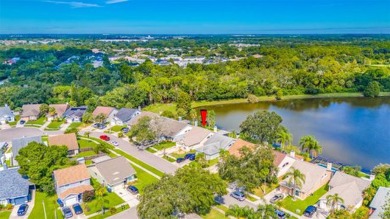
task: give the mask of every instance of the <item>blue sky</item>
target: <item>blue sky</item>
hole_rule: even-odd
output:
[[[140,34],[213,34],[225,33],[230,34],[319,33],[390,33],[390,0],[0,0],[0,33],[117,33]]]

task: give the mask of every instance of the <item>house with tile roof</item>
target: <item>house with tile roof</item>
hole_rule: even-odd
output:
[[[26,203],[31,200],[31,190],[34,189],[34,185],[20,175],[18,171],[19,168],[13,168],[11,169],[7,169],[0,171],[0,177],[1,181],[0,190],[0,205],[8,205],[6,204],[18,205]]]
[[[100,115],[104,115],[105,117],[105,121],[104,119],[103,123],[108,122],[112,123],[111,122],[116,114],[118,113],[118,110],[112,107],[111,107],[100,106],[96,107],[92,114],[93,117],[95,118]],[[116,122],[113,122],[113,126],[115,123]]]
[[[66,146],[68,149],[68,155],[71,156],[77,155],[79,152],[79,146],[77,141],[77,137],[75,133],[67,133],[69,134],[64,134],[53,136],[49,136],[48,139],[48,145],[51,146]]]
[[[53,176],[55,185],[55,189],[59,199],[67,206],[70,206],[74,204],[82,201],[82,196],[85,191],[91,191],[95,189],[90,185],[90,179],[91,177],[85,164],[80,164],[78,165],[69,167],[53,171]]]
[[[294,163],[296,159],[295,158],[295,153],[292,153],[288,154],[280,152],[276,150],[273,150],[274,157],[274,161],[273,162],[275,167],[277,167],[278,171],[277,176],[278,178],[281,177],[287,173]]]
[[[124,125],[137,116],[141,113],[140,110],[136,109],[126,108],[121,108],[114,116],[110,123],[113,125]]]
[[[90,174],[95,178],[102,184],[107,187],[109,191],[114,191],[120,188],[124,188],[129,182],[136,180],[136,173],[134,169],[126,158],[121,156],[109,159],[99,162],[92,166],[88,167]]]
[[[3,106],[5,107],[0,107],[0,122],[1,124],[5,124],[9,122],[13,122],[15,121],[15,117],[13,112],[9,107],[8,105]]]
[[[68,123],[77,122],[81,122],[84,114],[87,110],[87,108],[86,106],[83,106],[79,107],[71,107],[67,109],[63,115],[63,119],[64,117],[66,119]]]
[[[332,209],[327,205],[327,201],[326,197],[329,195],[333,195],[337,194],[344,200],[335,207],[338,209],[346,209],[353,212],[358,208],[362,206],[363,200],[363,193],[365,189],[369,187],[371,183],[368,179],[364,179],[347,174],[340,171],[337,171],[332,178],[329,183],[329,191],[321,197],[318,204],[319,208],[323,210],[328,212]]]
[[[181,147],[185,150],[195,149],[202,146],[214,133],[209,130],[199,127],[191,127],[193,128],[181,136],[177,138],[177,145]]]
[[[69,107],[69,105],[67,104],[50,104],[49,107],[51,107],[55,109],[55,113],[54,115],[50,115],[48,112],[47,117],[50,120],[58,118],[62,118],[63,116],[63,115]]]
[[[14,139],[11,142],[12,148],[12,158],[11,160],[12,166],[17,166],[18,164],[16,160],[15,159],[18,154],[20,149],[27,146],[29,143],[33,142],[42,143],[42,136],[32,136],[30,137],[25,137]]]
[[[235,139],[222,135],[218,134],[214,134],[203,144],[205,145],[201,147],[196,150],[198,153],[204,153],[205,155],[205,159],[207,160],[211,160],[219,157],[219,152],[222,150],[227,150],[234,144],[235,140]]]
[[[22,120],[28,121],[29,120],[37,120],[39,118],[40,114],[40,108],[41,104],[26,104],[22,106],[22,110],[20,118]]]
[[[390,188],[383,187],[379,187],[374,197],[369,206],[370,208],[370,219],[382,219],[382,215],[384,211],[384,207],[386,203],[390,200]]]
[[[249,142],[241,139],[237,139],[234,143],[228,150],[229,154],[230,154],[237,157],[241,157],[240,151],[243,147],[247,147],[251,149],[252,151],[255,147],[255,144]]]
[[[321,166],[300,160],[296,160],[291,167],[296,169],[300,171],[301,173],[305,175],[305,181],[301,187],[297,187],[294,185],[289,183],[289,177],[280,182],[280,189],[283,193],[292,195],[300,199],[305,199],[316,191],[320,188],[328,183],[333,173],[331,169],[325,168]]]

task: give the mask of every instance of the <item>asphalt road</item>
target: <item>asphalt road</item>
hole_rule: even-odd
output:
[[[114,215],[108,218],[111,219],[138,219],[139,217],[138,218],[136,207],[133,207],[124,211]]]
[[[98,138],[100,137],[100,135],[104,134],[110,137],[112,139],[109,141],[115,141],[119,144],[118,148],[122,150],[128,154],[157,169],[165,173],[169,174],[173,174],[178,168],[178,167],[164,159],[150,153],[146,151],[144,151],[137,149],[137,147],[129,142],[112,135],[99,132],[92,132],[91,131],[90,136]]]
[[[27,137],[35,136],[44,135],[44,132],[37,128],[29,128],[22,127],[18,128],[15,128],[0,130],[0,142],[5,142],[3,141],[9,142],[16,138],[20,138],[24,136]]]
[[[254,209],[257,209],[257,205],[250,202],[246,200],[242,201],[240,201],[230,196],[230,193],[228,194],[224,196],[223,196],[225,204],[226,205],[228,206],[233,205],[237,205],[241,207],[245,207],[246,206],[250,207]]]

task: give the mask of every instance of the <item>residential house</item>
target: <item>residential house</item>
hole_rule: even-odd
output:
[[[49,120],[50,120],[58,118],[62,118],[63,116],[63,115],[69,107],[69,105],[67,104],[50,104],[49,107],[53,107],[55,109],[55,113],[54,115],[50,115],[48,114],[47,116]]]
[[[4,107],[0,107],[0,122],[1,124],[5,124],[9,122],[13,122],[15,121],[15,117],[13,112],[6,103]]]
[[[34,189],[34,185],[32,184],[26,179],[21,176],[18,171],[19,168],[14,168],[10,169],[7,169],[0,171],[1,186],[0,187],[0,205],[4,205],[4,206],[8,204],[17,205],[23,204],[31,200],[31,189]]]
[[[389,199],[390,201],[390,188],[383,187],[379,187],[376,194],[375,195],[369,206],[370,208],[370,219],[382,219],[381,215],[382,215],[385,210],[384,209],[388,201]]]
[[[291,168],[295,161],[295,152],[290,153],[290,155],[274,150],[273,152],[274,156],[274,167],[275,165],[278,169],[277,178],[281,177],[287,173],[290,168]]]
[[[336,206],[337,209],[346,209],[353,212],[358,208],[362,206],[363,200],[363,191],[370,186],[371,181],[353,176],[347,174],[339,171],[337,171],[332,178],[329,183],[329,191],[321,197],[318,204],[321,209],[328,212],[331,210],[329,205],[328,207],[327,202],[326,196],[331,195],[338,194],[344,201]]]
[[[177,142],[179,146],[183,147],[184,150],[195,149],[202,146],[208,140],[206,139],[210,138],[213,134],[214,133],[206,129],[199,127],[192,127],[192,129],[187,132],[183,135],[180,138]]]
[[[8,145],[8,143],[6,142],[0,142],[0,171],[2,167],[5,162],[5,155],[4,155],[7,149]]]
[[[247,147],[251,149],[253,149],[255,148],[255,144],[251,143],[241,139],[237,139],[234,143],[228,150],[229,153],[234,156],[239,157],[241,156],[240,151],[243,147]]]
[[[130,182],[134,181],[136,179],[135,175],[136,173],[134,169],[126,158],[119,156],[120,157],[113,158],[96,163],[95,165],[88,168],[92,176],[98,180],[99,182],[107,187],[109,191],[114,191],[118,189],[123,188]]]
[[[178,121],[173,119],[162,117],[160,117],[157,121],[156,127],[157,131],[160,135],[160,140],[163,140],[178,141],[179,137],[190,131],[193,128],[189,124],[183,121]]]
[[[122,125],[127,124],[130,120],[134,118],[141,113],[140,110],[136,109],[126,108],[122,108],[116,113],[111,121],[111,124],[114,125]]]
[[[305,180],[302,186],[298,188],[293,185],[289,184],[289,178],[284,179],[280,184],[281,191],[287,194],[293,195],[300,199],[305,199],[316,191],[320,188],[328,183],[332,175],[332,171],[318,165],[303,161],[297,159],[291,167],[298,170],[305,175]]]
[[[119,111],[112,107],[99,106],[93,111],[92,116],[95,118],[101,114],[105,116],[105,121],[104,119],[103,123],[107,122],[111,122],[116,114],[119,113],[117,112]]]
[[[18,154],[20,149],[26,146],[30,143],[33,142],[42,143],[42,136],[33,136],[29,137],[25,137],[14,139],[12,141],[12,156],[11,162],[12,166],[17,166],[18,164],[16,160],[15,159]]]
[[[197,149],[198,154],[199,153],[204,153],[205,155],[205,159],[207,160],[211,160],[219,157],[219,154],[220,150],[227,150],[234,144],[235,140],[235,139],[222,135],[218,134],[214,134],[205,142],[203,146]]]
[[[24,121],[33,120],[37,120],[39,118],[40,114],[40,108],[41,104],[26,104],[22,106],[21,120],[26,120]]]
[[[152,119],[151,120],[157,121],[162,118],[158,115],[158,114],[146,111],[144,111],[140,112],[137,116],[133,117],[129,122],[128,120],[128,125],[132,126],[138,123],[139,120],[144,117],[148,117]]]
[[[48,139],[48,145],[51,146],[66,146],[68,149],[68,155],[71,156],[77,155],[79,152],[79,146],[77,141],[77,137],[75,133],[67,133],[69,134],[64,134],[53,136],[49,136]]]
[[[87,109],[87,107],[86,106],[83,106],[79,107],[71,107],[67,109],[63,115],[63,116],[67,121],[68,123],[77,122],[81,122],[82,120],[82,118]]]
[[[91,177],[85,164],[78,164],[80,165],[72,166],[67,168],[56,170],[53,173],[54,181],[55,185],[55,189],[59,199],[67,206],[70,206],[74,204],[82,201],[83,192],[95,190],[90,184],[90,179]]]

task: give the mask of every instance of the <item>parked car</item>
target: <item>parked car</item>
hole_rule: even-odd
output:
[[[270,199],[270,203],[274,203],[278,201],[283,199],[284,197],[284,195],[282,194],[277,194]]]
[[[100,138],[101,140],[108,141],[110,140],[110,137],[106,135],[101,135]]]
[[[62,206],[63,208],[64,204],[61,199],[57,199],[57,202],[61,208]]]
[[[26,121],[24,120],[20,120],[19,123],[20,124],[22,125],[25,124]]]
[[[95,128],[102,129],[106,128],[106,125],[102,123],[97,123],[93,124],[94,129]]]
[[[181,163],[181,162],[185,161],[185,158],[177,158],[176,161],[177,163]]]
[[[304,216],[309,217],[311,218],[313,214],[317,211],[317,208],[316,207],[311,205],[312,206],[308,206],[304,212]]]
[[[63,214],[65,218],[69,218],[73,217],[73,214],[70,208],[68,207],[63,207],[62,210]]]
[[[128,127],[124,127],[123,129],[122,127],[122,132],[126,134],[127,133],[129,132],[129,128]]]
[[[77,203],[72,206],[74,211],[76,215],[82,214],[83,212],[83,211],[79,203]]]
[[[27,212],[29,206],[27,204],[23,204],[19,206],[17,213],[18,216],[24,216]]]
[[[245,194],[241,192],[237,191],[235,191],[231,193],[230,196],[240,201],[244,201],[245,199]]]
[[[279,219],[283,219],[287,218],[286,214],[284,214],[286,213],[280,210],[275,210],[275,212],[277,216]]]
[[[139,193],[138,188],[137,188],[134,186],[128,186],[127,189],[130,193],[134,194],[138,194]]]
[[[225,204],[225,202],[223,196],[218,196],[220,195],[214,197],[214,201],[218,204]]]
[[[196,155],[194,154],[186,154],[184,158],[189,160],[194,161],[196,157]]]
[[[115,141],[110,142],[113,144],[111,145],[118,146],[119,146],[119,143]]]

